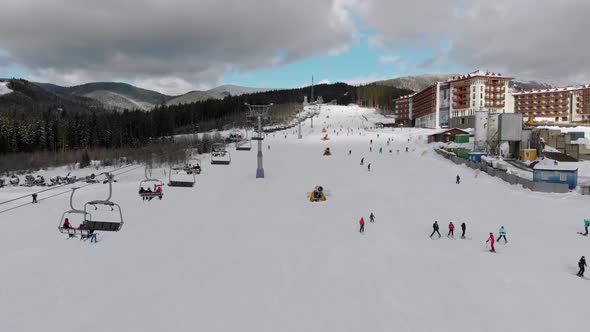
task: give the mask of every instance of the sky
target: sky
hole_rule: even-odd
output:
[[[590,9],[590,0],[420,0],[408,1],[386,0],[120,0],[80,0],[74,1],[0,0],[0,77],[17,77],[69,86],[98,81],[121,81],[173,95],[229,84],[266,88],[292,88],[310,84],[312,74],[317,82],[342,82],[360,84],[382,79],[433,72],[470,72],[478,69],[503,73],[524,80],[536,80],[559,85],[590,83],[590,44],[586,43],[586,32],[590,26],[586,17]]]

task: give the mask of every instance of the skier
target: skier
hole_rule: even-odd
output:
[[[350,149],[349,152],[349,157],[351,155],[352,151]]]
[[[405,149],[406,152],[409,152],[409,148],[407,146]]]
[[[63,224],[63,228],[65,229],[69,229],[72,228],[68,218],[65,218],[65,220]]]
[[[37,202],[37,193],[33,193],[32,196],[32,204],[36,204]]]
[[[374,143],[373,142],[372,138],[370,141],[370,144]]]
[[[460,184],[460,177],[458,174],[456,177],[456,184]]]
[[[372,147],[370,147],[370,152],[372,152]]]
[[[448,227],[449,229],[448,235],[446,236],[450,237],[454,237],[454,227],[455,227],[453,223],[451,222],[450,222]]]
[[[462,233],[462,234],[461,238],[464,239],[465,239],[466,225],[464,221],[461,225]]]
[[[361,233],[364,233],[364,228],[365,222],[363,217],[362,216],[359,222],[360,226],[359,232]]]
[[[578,273],[577,272],[577,276],[584,277],[585,267],[587,266],[586,263],[585,258],[586,257],[582,256],[578,263],[579,269],[580,269]]]
[[[379,152],[381,155],[382,151],[382,147],[379,148]]]
[[[368,171],[372,170],[371,169],[371,163],[369,163],[368,166]]]
[[[590,219],[585,219],[584,221],[585,233],[579,233],[586,236],[588,236],[589,232],[588,233],[588,229],[590,226]]]
[[[433,237],[434,233],[437,233],[439,236],[440,239],[441,235],[439,231],[439,226],[437,221],[435,221],[432,227],[433,227],[433,231],[430,236],[432,239],[432,235]]]
[[[488,240],[487,239],[486,243],[489,242],[490,242],[491,248],[490,252],[496,252],[495,249],[494,243],[495,241],[494,236],[492,232],[490,232]]]
[[[270,150],[270,145],[268,145],[268,150]]]
[[[506,232],[505,228],[503,227],[505,226],[501,226],[500,230],[499,231],[499,236],[496,241],[498,241],[498,243],[501,238],[504,238],[505,242],[506,243],[507,243]]]
[[[364,158],[365,157],[361,158],[360,165],[364,165]]]
[[[375,217],[373,213],[371,211],[370,217],[369,215],[370,221],[372,223],[374,223]]]

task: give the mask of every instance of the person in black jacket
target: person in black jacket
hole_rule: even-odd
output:
[[[37,193],[33,193],[32,196],[32,204],[36,204],[37,202]]]
[[[584,277],[585,267],[587,266],[586,263],[585,258],[586,257],[582,256],[578,263],[579,269],[580,269],[578,273],[577,272],[577,276]]]
[[[458,174],[456,177],[456,184],[460,184],[460,177]]]
[[[433,231],[430,236],[432,239],[432,237],[436,232],[439,236],[440,239],[441,235],[439,231],[439,226],[437,221],[435,221],[435,223],[433,225]]]
[[[466,226],[466,225],[464,221],[461,225],[462,233],[461,238],[463,239],[465,238]]]

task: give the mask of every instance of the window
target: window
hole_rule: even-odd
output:
[[[480,100],[480,106],[483,106],[483,102],[484,101]]]
[[[482,84],[480,87],[480,91],[483,91],[484,88]]]
[[[560,173],[559,177],[561,182],[562,180],[563,182],[567,181],[567,174],[565,173]]]
[[[550,173],[546,171],[540,171],[542,172],[541,175],[541,179],[544,180],[549,180],[550,176]]]
[[[483,93],[480,93],[480,98],[484,99],[483,98]]]

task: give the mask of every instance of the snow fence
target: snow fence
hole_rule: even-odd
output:
[[[536,182],[502,171],[489,167],[484,163],[479,163],[457,157],[454,153],[451,153],[441,149],[435,148],[435,152],[458,165],[463,164],[473,169],[479,169],[491,176],[499,178],[512,185],[521,185],[525,188],[535,192],[556,193],[565,193],[569,192],[569,188],[567,184],[557,183]]]

